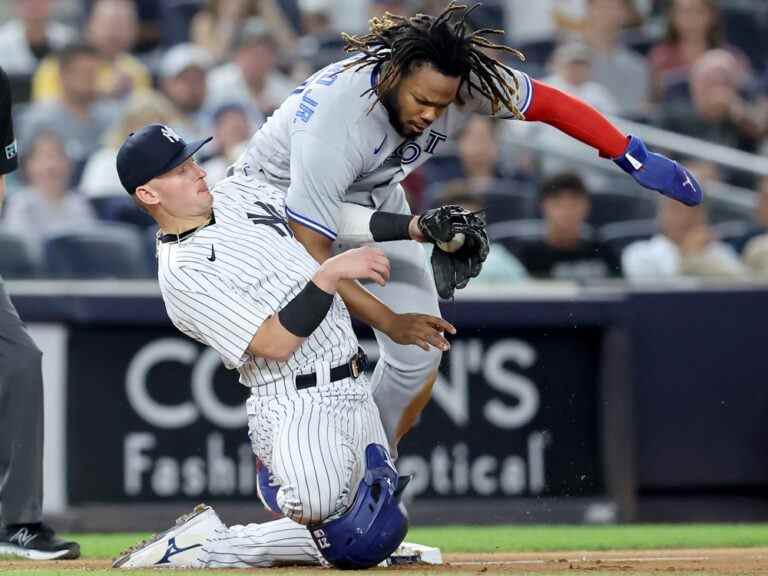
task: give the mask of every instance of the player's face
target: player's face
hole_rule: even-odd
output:
[[[423,65],[413,71],[402,79],[390,97],[385,99],[384,103],[393,126],[401,136],[408,138],[417,138],[434,122],[443,114],[449,105],[455,101],[460,83],[460,78],[443,75],[432,67],[428,65]]]
[[[193,218],[209,214],[212,206],[212,197],[205,180],[206,172],[191,158],[167,173],[151,181],[151,187],[156,196],[156,202],[166,213],[175,218]]]

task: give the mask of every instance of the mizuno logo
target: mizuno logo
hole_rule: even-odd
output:
[[[199,547],[202,547],[202,544],[195,544],[185,548],[179,548],[176,543],[175,537],[170,539],[168,543],[168,547],[164,555],[155,565],[169,564],[172,557],[183,552]]]
[[[215,249],[213,243],[211,246],[211,255],[207,258],[210,262],[214,262],[216,260]]]
[[[691,180],[690,176],[687,171],[684,171],[685,176],[685,180],[682,185],[683,185],[683,187],[687,185],[694,189],[694,186],[692,181]]]
[[[374,155],[376,155],[380,152],[384,145],[388,137],[388,133],[384,138],[381,143],[374,151]]]
[[[24,547],[28,546],[37,536],[37,534],[31,532],[26,528],[22,528],[12,536],[9,540],[10,543],[17,542],[19,546]]]

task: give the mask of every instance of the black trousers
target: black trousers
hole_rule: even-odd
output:
[[[44,436],[43,413],[42,353],[31,338],[10,299],[0,278],[0,519],[4,525],[37,522],[41,521],[42,503],[43,442]]]

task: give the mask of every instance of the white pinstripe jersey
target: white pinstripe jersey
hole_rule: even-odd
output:
[[[391,125],[385,108],[371,95],[362,95],[372,87],[377,71],[369,67],[362,70],[344,70],[342,61],[326,67],[301,84],[252,138],[237,164],[262,170],[270,182],[287,194],[287,215],[333,240],[336,236],[341,202],[348,202],[391,211],[400,208],[408,212],[407,203],[393,201],[391,196],[403,194],[398,184],[419,166],[441,150],[447,141],[456,137],[473,113],[491,114],[490,101],[474,90],[471,98],[465,86],[462,95],[465,105],[452,104],[418,139],[404,140]],[[515,70],[510,82],[517,85],[516,105],[525,114],[532,100],[532,82],[526,74]],[[504,107],[495,116],[501,118],[512,117]]]
[[[213,190],[214,222],[169,242],[158,242],[159,282],[168,315],[176,327],[190,337],[216,350],[227,368],[238,368],[241,384],[260,388],[260,393],[280,393],[293,386],[292,375],[318,371],[317,361],[335,366],[346,362],[357,352],[357,342],[347,310],[338,294],[322,323],[302,344],[287,362],[277,362],[251,356],[245,351],[262,323],[281,309],[302,290],[320,266],[292,235],[284,219],[283,194],[273,187],[253,178],[238,174],[219,183]]]

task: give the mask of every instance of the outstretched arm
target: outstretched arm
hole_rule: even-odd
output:
[[[449,349],[449,344],[442,334],[444,331],[455,335],[455,328],[443,319],[423,314],[397,314],[356,281],[348,279],[338,281],[337,291],[352,315],[361,321],[383,332],[398,344],[414,344],[426,350],[431,346],[444,351]],[[297,239],[318,262],[323,263],[332,256],[332,243],[328,238],[291,219],[290,225]]]
[[[538,81],[533,82],[531,103],[525,114],[527,120],[544,122],[596,149],[602,157],[609,158],[642,185],[691,206],[699,204],[703,197],[701,187],[692,174],[677,162],[657,153],[649,152],[640,138],[625,135],[597,110],[574,96]]]

